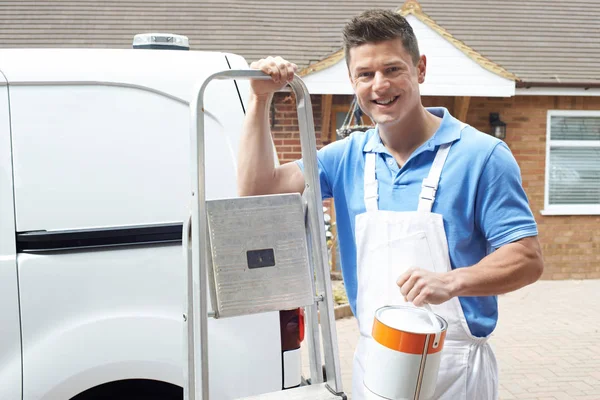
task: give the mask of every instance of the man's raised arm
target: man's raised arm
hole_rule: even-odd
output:
[[[304,189],[304,178],[301,170],[296,163],[289,163],[276,168],[275,164],[273,147],[269,125],[269,109],[275,92],[281,89],[289,80],[293,79],[297,66],[279,57],[269,57],[251,64],[251,68],[260,70],[270,75],[273,80],[252,80],[249,102],[243,126],[243,131],[240,141],[238,160],[238,191],[240,196],[244,196],[296,192],[301,193]]]

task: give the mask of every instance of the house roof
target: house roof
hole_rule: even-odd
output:
[[[302,68],[326,59],[341,48],[341,29],[349,18],[367,8],[376,7],[396,10],[404,4],[403,0],[335,0],[325,1],[231,0],[175,1],[141,0],[103,1],[81,0],[23,0],[3,3],[0,9],[0,47],[102,47],[123,48],[130,47],[134,34],[145,32],[171,32],[189,36],[192,49],[228,51],[243,55],[249,62],[268,55],[280,55],[295,62]],[[413,12],[420,20],[435,28],[458,48],[485,68],[506,77],[513,74],[524,85],[600,86],[600,30],[596,24],[600,19],[600,3],[595,0],[506,0],[499,2],[480,0],[419,0],[422,12]]]
[[[526,84],[543,84],[547,86],[558,84],[573,85],[600,84],[600,3],[596,0],[514,0],[493,1],[473,0],[420,0],[423,10],[457,39],[467,44],[485,57],[497,63],[516,75]]]

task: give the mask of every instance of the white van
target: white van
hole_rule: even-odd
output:
[[[225,69],[248,69],[245,59],[231,54],[195,51],[78,49],[0,50],[0,400],[180,399],[183,395],[183,345],[184,269],[181,242],[182,222],[187,217],[190,194],[189,145],[189,105],[195,84],[208,74]],[[212,399],[229,399],[279,390],[300,385],[300,344],[303,334],[303,314],[298,310],[209,321],[210,386]],[[206,150],[207,198],[236,197],[236,157],[248,86],[248,81],[213,81],[207,90]]]

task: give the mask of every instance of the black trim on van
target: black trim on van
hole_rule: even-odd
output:
[[[17,252],[36,252],[90,248],[100,248],[133,245],[182,242],[182,223],[121,227],[57,231],[37,231],[16,233]]]
[[[244,103],[239,89],[238,84],[236,80],[234,80],[234,83],[242,109],[244,115],[246,114],[245,109]],[[225,58],[228,65],[229,69],[231,69],[231,65],[226,55]]]

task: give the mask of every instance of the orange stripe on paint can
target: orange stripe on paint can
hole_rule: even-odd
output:
[[[422,355],[424,349],[427,336],[430,337],[427,354],[434,354],[441,351],[445,340],[447,325],[444,320],[444,327],[440,336],[440,342],[436,348],[433,347],[434,343],[435,333],[417,333],[404,331],[393,328],[381,322],[376,316],[373,326],[372,335],[373,339],[385,347],[390,349],[404,353]]]

